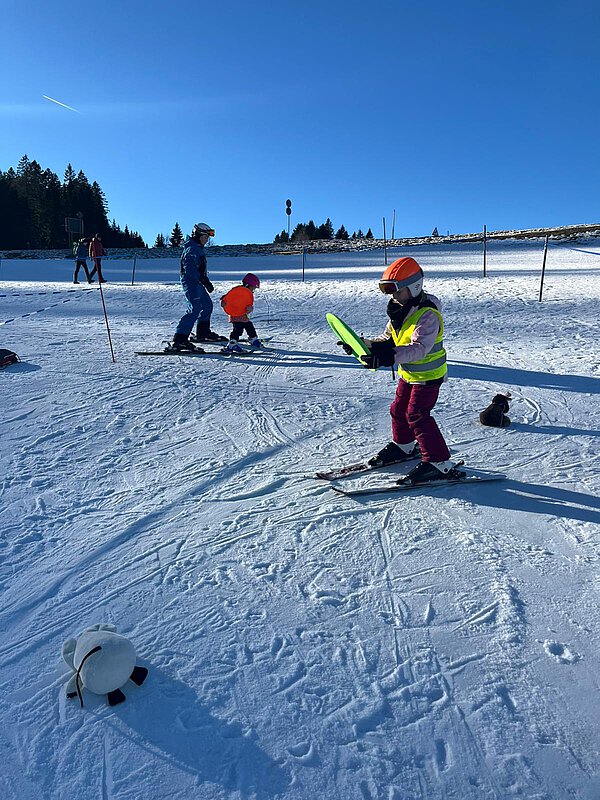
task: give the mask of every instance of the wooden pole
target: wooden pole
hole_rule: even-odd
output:
[[[483,230],[483,276],[486,277],[486,268],[487,246],[487,228],[484,223]]]
[[[306,249],[303,245],[302,252],[302,282],[305,282],[305,269],[306,253]]]
[[[132,275],[132,279],[131,284],[133,287],[134,283],[135,273],[137,256],[135,255],[134,257]]]
[[[384,263],[387,267],[387,250],[386,229],[386,224],[385,217],[383,217],[383,228],[384,250]]]
[[[543,260],[541,276],[539,295],[539,302],[543,301],[542,300],[543,288],[545,272],[548,244],[549,236],[546,234],[543,255]]]
[[[392,225],[391,236],[391,240],[393,241],[395,237],[395,226],[396,212],[394,208],[393,212]]]

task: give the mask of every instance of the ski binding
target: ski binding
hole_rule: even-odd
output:
[[[420,452],[410,459],[404,459],[394,462],[383,464],[370,465],[366,462],[362,462],[348,465],[340,468],[329,471],[320,471],[315,473],[314,477],[323,480],[332,481],[341,479],[362,473],[382,469],[389,466],[394,466],[398,464],[407,464],[421,459]]]

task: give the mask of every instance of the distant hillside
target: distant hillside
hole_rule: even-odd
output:
[[[307,252],[327,252],[358,251],[381,249],[384,245],[384,239],[353,239],[348,240],[318,240],[301,243],[265,244],[211,245],[210,252],[225,256],[288,254],[300,253],[304,247]],[[542,239],[547,235],[554,241],[577,241],[582,238],[600,236],[600,222],[547,228],[520,230],[487,231],[487,240],[526,239]],[[435,245],[447,245],[483,241],[483,231],[474,233],[456,234],[445,236],[408,237],[387,240],[387,247]],[[109,248],[108,258],[115,259],[177,258],[180,253],[180,248],[166,247],[164,248]],[[66,249],[58,250],[26,250],[0,251],[0,258],[14,259],[43,258],[72,259],[72,254]]]

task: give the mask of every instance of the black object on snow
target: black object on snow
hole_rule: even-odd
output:
[[[0,349],[0,369],[19,362],[20,359],[18,357],[15,353],[9,350],[5,349]]]

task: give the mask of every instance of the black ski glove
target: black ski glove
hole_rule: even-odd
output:
[[[361,360],[365,367],[369,369],[377,369],[381,367],[390,367],[394,365],[395,361],[395,346],[392,340],[381,341],[383,342],[375,341],[371,343],[371,352],[369,355],[361,356]]]
[[[350,345],[340,340],[336,344],[341,347],[347,355],[352,355],[355,353],[354,352]]]
[[[395,357],[393,353],[385,353],[387,354],[375,355],[373,354],[361,356],[360,360],[366,368],[375,370],[381,367],[390,367],[394,365],[395,361]]]
[[[214,290],[214,286],[207,276],[203,279],[203,284],[206,289],[211,294]]]

